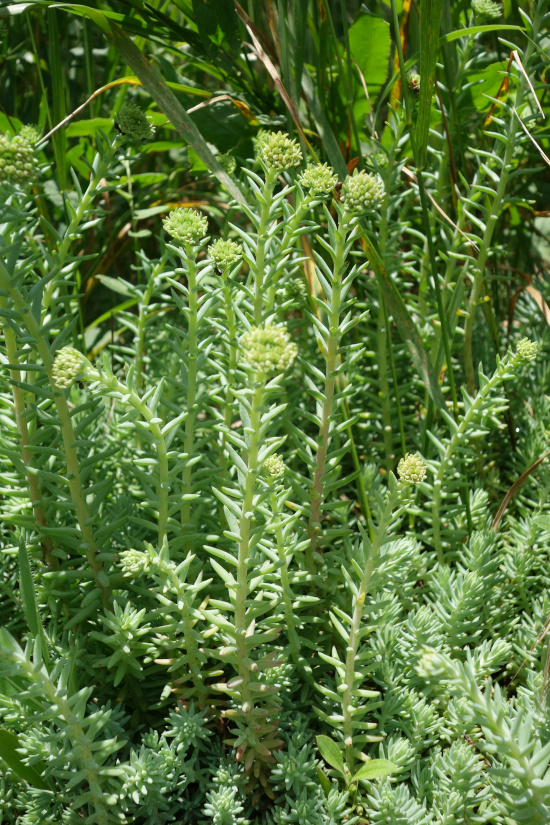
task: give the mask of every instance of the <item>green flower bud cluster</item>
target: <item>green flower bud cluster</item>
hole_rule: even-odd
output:
[[[403,483],[414,484],[420,483],[425,479],[427,471],[426,463],[420,455],[407,453],[405,457],[400,460],[397,467],[397,471],[399,478]]]
[[[349,211],[358,214],[363,214],[374,210],[380,207],[383,199],[385,190],[383,182],[379,175],[355,169],[352,175],[347,177],[342,186],[341,201]]]
[[[263,470],[266,476],[272,480],[276,480],[282,478],[285,472],[285,465],[283,459],[278,454],[274,454],[263,461]]]
[[[163,224],[165,231],[181,244],[186,245],[196,244],[207,234],[208,224],[207,218],[195,210],[190,208],[179,207],[174,210],[164,219]]]
[[[64,347],[56,354],[52,370],[52,376],[54,385],[59,389],[64,389],[68,388],[77,380],[82,380],[89,376],[91,365],[87,358],[81,353],[73,347]]]
[[[152,560],[148,554],[135,550],[129,550],[120,553],[122,571],[124,576],[130,578],[138,578],[147,574],[150,570],[152,566]]]
[[[41,136],[41,132],[37,126],[31,125],[23,125],[19,132],[19,137],[23,139],[33,145],[39,142]]]
[[[516,356],[520,359],[520,363],[527,363],[536,359],[539,350],[539,346],[537,342],[533,342],[527,338],[522,338],[516,345]]]
[[[145,114],[137,104],[130,102],[123,107],[119,113],[115,115],[115,123],[122,137],[131,144],[139,144],[147,142],[153,138],[154,132],[154,128]]]
[[[375,152],[370,155],[366,156],[365,161],[371,168],[375,168],[374,165],[375,161],[378,167],[385,168],[388,163],[388,157],[384,151],[380,150],[380,151]]]
[[[502,16],[503,9],[501,4],[492,0],[472,0],[472,9],[476,17],[482,18],[497,19]]]
[[[302,153],[299,145],[296,140],[290,138],[288,134],[280,132],[275,133],[271,132],[264,135],[258,140],[258,152],[260,158],[267,168],[279,173],[296,167],[300,165],[303,159]]]
[[[327,164],[308,164],[308,166],[298,179],[298,182],[302,188],[309,191],[313,195],[319,197],[323,197],[327,196],[332,192],[338,181],[338,177],[332,168]]]
[[[300,277],[293,277],[285,284],[283,300],[287,301],[290,300],[302,304],[306,302],[308,294],[308,290],[305,281]]]
[[[234,173],[236,169],[236,160],[234,156],[229,152],[225,153],[219,153],[216,157],[216,159],[227,173],[230,175]]]
[[[267,378],[285,372],[293,363],[297,354],[297,345],[290,342],[290,334],[285,327],[269,325],[265,327],[253,327],[241,337],[242,358],[252,371]]]
[[[236,242],[229,240],[224,240],[220,238],[210,245],[208,252],[211,261],[223,272],[227,272],[242,260],[243,250],[242,245]]]
[[[36,179],[38,174],[38,165],[34,150],[35,140],[31,140],[23,129],[23,133],[16,136],[11,139],[4,135],[0,135],[0,183],[8,182],[21,185]]]

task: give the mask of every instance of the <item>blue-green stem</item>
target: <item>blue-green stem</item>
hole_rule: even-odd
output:
[[[331,420],[333,412],[340,339],[340,318],[342,282],[345,269],[345,250],[351,216],[343,211],[336,233],[336,241],[333,260],[333,274],[331,288],[330,304],[327,308],[328,335],[325,341],[325,379],[323,392],[324,398],[321,412],[313,479],[310,490],[311,500],[311,512],[308,528],[309,544],[305,552],[305,558],[308,568],[313,571],[315,567],[315,554],[318,548],[324,504],[324,478],[326,470],[326,460],[330,439]]]
[[[147,423],[155,444],[159,468],[159,481],[157,493],[159,502],[158,519],[158,546],[162,548],[167,532],[167,526],[169,506],[169,465],[166,444],[163,432],[163,421],[154,413],[149,408],[146,403],[135,391],[130,389],[113,375],[90,370],[93,379],[105,387],[122,395],[125,403],[130,404],[143,418]]]
[[[253,312],[254,322],[256,326],[261,326],[263,315],[263,300],[265,272],[265,253],[273,193],[277,177],[277,172],[269,168],[266,174],[266,180],[263,192],[263,200],[260,215],[254,269],[254,307]]]
[[[354,774],[355,752],[353,745],[353,715],[354,707],[353,702],[354,694],[358,694],[362,699],[373,698],[379,693],[355,687],[358,677],[356,673],[358,649],[363,635],[361,625],[366,597],[369,587],[372,574],[378,561],[381,547],[393,518],[399,494],[399,489],[396,484],[396,488],[388,493],[381,520],[371,542],[366,563],[357,591],[354,595],[350,634],[346,650],[345,671],[342,685],[339,686],[342,706],[342,730],[344,737],[346,763],[352,776]]]
[[[284,258],[290,251],[295,241],[297,232],[305,216],[309,211],[314,200],[314,196],[306,195],[298,204],[295,212],[291,219],[285,223],[284,230],[277,253],[278,260]],[[269,313],[273,312],[277,287],[278,262],[276,262],[267,279],[269,283],[265,305],[266,312]]]
[[[39,529],[47,525],[44,503],[37,476],[31,471],[32,463],[32,453],[29,449],[30,445],[30,439],[25,414],[25,403],[23,390],[16,385],[22,381],[21,373],[16,366],[18,359],[16,337],[10,326],[6,323],[3,328],[6,349],[12,382],[12,391],[14,402],[15,420],[20,442],[21,452],[25,469],[31,504],[34,517]],[[42,536],[41,543],[45,561],[54,569],[59,569],[59,559],[53,555],[53,545],[50,536]],[[5,306],[5,300],[0,297],[0,306]]]
[[[154,292],[156,284],[156,279],[162,271],[165,262],[163,257],[156,265],[150,274],[146,288],[142,298],[139,304],[138,316],[137,333],[135,343],[135,361],[134,382],[137,393],[140,393],[143,387],[144,380],[143,371],[145,344],[145,336],[147,327],[148,313],[148,308]]]
[[[64,448],[67,470],[66,479],[81,535],[80,550],[85,554],[96,584],[100,591],[104,605],[109,604],[109,579],[97,557],[97,551],[93,529],[91,524],[84,490],[82,486],[78,457],[75,446],[75,436],[69,409],[64,393],[56,387],[52,377],[53,357],[49,345],[32,311],[17,288],[13,286],[7,270],[0,260],[0,287],[6,291],[12,300],[16,311],[21,314],[23,323],[34,341],[49,379],[59,421]]]
[[[52,278],[44,289],[42,304],[42,314],[45,315],[49,309],[53,295],[66,260],[71,244],[75,238],[78,227],[85,216],[93,199],[102,186],[102,182],[112,163],[116,150],[116,140],[109,145],[103,156],[97,154],[93,165],[93,171],[87,188],[75,209],[54,259],[55,265],[58,270],[57,276]]]
[[[198,304],[196,254],[194,249],[190,246],[186,246],[185,252],[186,256],[188,301],[187,359],[187,388],[186,407],[187,413],[185,425],[184,444],[184,452],[188,456],[182,475],[183,490],[182,495],[181,520],[182,526],[189,524],[191,517],[191,503],[193,499],[192,482],[193,466],[191,462],[194,446],[194,439],[197,407],[196,401],[198,347]]]
[[[509,356],[505,356],[492,376],[476,395],[453,434],[440,461],[433,485],[432,511],[431,520],[433,528],[433,545],[437,553],[438,561],[441,565],[445,563],[445,559],[441,535],[441,510],[443,481],[448,470],[449,464],[461,441],[467,434],[475,418],[489,393],[505,380],[507,367],[510,361]]]
[[[281,581],[285,621],[290,653],[296,665],[304,677],[311,681],[311,668],[305,663],[301,653],[301,647],[294,617],[294,605],[295,597],[291,587],[288,566],[289,561],[285,548],[285,541],[281,510],[277,493],[274,489],[270,495],[270,505],[273,516],[273,525],[279,562],[279,573]]]

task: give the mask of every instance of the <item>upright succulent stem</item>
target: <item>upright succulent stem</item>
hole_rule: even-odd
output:
[[[325,366],[324,399],[321,412],[313,480],[310,490],[311,500],[311,512],[308,529],[310,543],[306,551],[306,563],[310,570],[315,570],[315,554],[318,549],[324,503],[324,478],[326,470],[326,460],[330,439],[331,419],[333,412],[336,381],[336,372],[338,365],[338,351],[341,335],[340,326],[341,293],[345,264],[346,241],[348,233],[348,223],[343,217],[336,231],[333,264],[333,276],[331,286],[330,303],[328,307],[328,336],[326,341]]]

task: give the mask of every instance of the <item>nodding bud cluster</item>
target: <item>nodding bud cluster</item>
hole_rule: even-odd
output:
[[[269,325],[265,327],[253,327],[241,337],[242,357],[245,363],[253,372],[266,378],[283,373],[292,365],[297,354],[297,346],[290,342],[290,334],[285,327]]]
[[[52,369],[52,377],[54,385],[59,389],[64,389],[68,388],[77,380],[83,380],[90,376],[91,368],[91,364],[85,356],[73,347],[64,347],[56,354]]]
[[[308,294],[308,289],[304,280],[300,277],[295,277],[285,283],[284,290],[284,300],[286,301],[291,300],[299,304],[303,304],[307,299]]]
[[[375,164],[381,168],[385,168],[388,163],[388,157],[384,151],[380,150],[369,155],[365,157],[365,161],[371,168],[375,168]]]
[[[332,192],[338,181],[338,177],[332,168],[327,164],[309,164],[303,173],[298,177],[298,182],[302,188],[309,191],[313,196],[320,197],[326,197]]]
[[[216,157],[216,159],[227,173],[230,175],[234,173],[236,168],[236,160],[234,156],[229,152],[225,153],[219,153]]]
[[[421,482],[425,479],[427,471],[426,463],[420,455],[407,453],[405,457],[400,460],[397,467],[397,471],[399,478],[403,483],[416,484]]]
[[[137,144],[145,143],[153,138],[154,132],[154,128],[145,114],[137,104],[130,102],[123,106],[120,112],[115,115],[115,123],[122,137],[130,143]]]
[[[130,550],[120,553],[122,570],[124,577],[135,578],[145,575],[150,571],[152,564],[152,560],[148,554],[135,550]]]
[[[34,148],[37,138],[37,132],[31,127],[23,128],[20,134],[10,139],[4,135],[0,135],[0,184],[5,182],[22,185],[35,180],[38,174],[38,164],[35,154]],[[32,140],[29,130],[32,129]]]
[[[497,19],[502,16],[503,8],[501,4],[493,1],[494,0],[472,0],[472,9],[476,17],[482,18]]]
[[[283,459],[277,454],[273,454],[264,461],[262,466],[265,474],[270,480],[277,480],[283,478],[285,471],[285,465]]]
[[[352,175],[347,177],[343,184],[341,192],[341,200],[348,211],[358,214],[364,214],[372,211],[380,207],[384,196],[385,191],[383,182],[379,175],[355,169]]]
[[[524,338],[516,343],[516,357],[519,358],[519,363],[525,363],[530,362],[536,359],[539,350],[539,346],[537,342],[532,342],[529,338]]]
[[[242,260],[243,250],[242,245],[236,242],[229,240],[218,239],[209,246],[208,253],[210,259],[222,272],[227,272]]]
[[[269,132],[262,135],[258,140],[258,152],[260,158],[267,168],[279,173],[299,166],[303,159],[302,152],[299,145],[296,140],[290,138],[288,134],[280,132],[275,133]]]
[[[207,218],[203,216],[195,209],[179,207],[174,210],[164,219],[163,224],[164,230],[177,241],[184,245],[191,245],[196,244],[207,234],[208,224]]]

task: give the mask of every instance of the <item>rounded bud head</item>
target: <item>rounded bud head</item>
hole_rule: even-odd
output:
[[[30,144],[27,148],[27,152],[32,151],[31,147],[39,141],[41,136],[41,132],[37,126],[31,125],[23,125],[20,130],[19,135],[23,140]]]
[[[425,462],[421,455],[407,453],[405,457],[400,460],[397,467],[397,473],[400,481],[404,483],[415,484],[422,482],[426,478],[427,468]]]
[[[267,168],[279,173],[299,166],[303,159],[302,153],[299,145],[296,140],[290,138],[288,134],[280,132],[269,132],[261,135],[258,140],[258,149],[259,157]]]
[[[364,214],[375,210],[381,206],[385,191],[383,182],[379,175],[364,171],[359,171],[356,169],[352,175],[347,177],[342,186],[341,200],[348,211],[358,214]]]
[[[282,478],[285,472],[285,465],[283,459],[278,454],[274,454],[263,461],[263,470],[266,476],[272,480],[276,480]]]
[[[539,350],[539,346],[537,342],[534,342],[527,338],[522,338],[516,345],[516,354],[519,358],[521,363],[525,363],[530,362],[536,359]]]
[[[129,102],[124,105],[120,112],[115,115],[115,122],[121,135],[128,143],[139,144],[150,141],[153,137],[154,133],[154,129],[151,123],[145,114],[139,106],[133,102]]]
[[[64,389],[68,388],[77,380],[81,380],[87,377],[87,373],[90,366],[88,359],[81,353],[73,347],[64,347],[56,353],[52,369],[52,377],[54,385],[59,389]]]
[[[225,153],[219,153],[216,157],[216,159],[228,174],[231,175],[235,172],[237,163],[235,157],[229,152]]]
[[[492,0],[472,0],[472,9],[476,17],[491,19],[497,19],[503,15],[503,8],[501,4]]]
[[[208,254],[211,261],[220,269],[226,273],[242,260],[243,249],[241,244],[230,240],[217,239],[208,249]]]
[[[10,140],[6,135],[0,135],[0,183],[9,183],[22,185],[35,182],[38,177],[39,168],[34,152],[33,144],[24,133],[24,126],[21,133]]]
[[[194,209],[179,207],[174,210],[164,219],[163,224],[165,231],[177,241],[185,245],[196,244],[207,234],[208,224],[207,218]]]
[[[298,182],[303,189],[307,190],[313,195],[319,197],[326,197],[332,192],[338,182],[338,177],[332,168],[326,164],[309,164],[298,179]]]
[[[129,550],[120,553],[122,564],[121,564],[123,575],[130,578],[137,578],[148,573],[151,567],[151,560],[147,554],[136,550]]]
[[[265,327],[253,327],[241,337],[242,358],[247,366],[256,374],[268,378],[285,372],[292,364],[297,354],[297,346],[290,342],[290,335],[286,327],[269,325]]]

